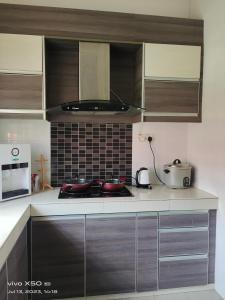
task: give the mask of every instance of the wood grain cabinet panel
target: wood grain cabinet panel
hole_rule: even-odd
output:
[[[197,82],[167,81],[149,80],[145,80],[145,107],[147,111],[157,113],[191,113],[198,114],[199,110],[199,92],[200,84]]]
[[[128,292],[135,292],[135,215],[125,215],[115,214],[117,215],[87,216],[86,223],[86,288],[87,296],[106,294],[110,294]]]
[[[201,254],[208,254],[208,230],[200,231],[185,231],[180,231],[169,232],[165,231],[160,231],[159,240],[159,257],[170,256],[190,255]]]
[[[7,277],[6,268],[6,264],[4,264],[0,271],[0,299],[3,300],[7,300]]]
[[[0,33],[0,71],[6,73],[20,73],[31,74],[42,73],[42,36],[23,35],[13,34],[8,34]]]
[[[19,289],[24,291],[28,288],[25,287],[25,283],[28,279],[28,262],[27,241],[27,229],[26,226],[18,239],[7,260],[8,282],[10,283],[11,281],[18,282],[22,282],[23,284]],[[23,294],[15,293],[16,294],[12,293],[19,288],[18,287],[12,286],[8,288],[8,300],[26,300],[28,299],[28,295],[24,293]]]
[[[217,211],[215,210],[210,210],[209,213],[209,266],[208,273],[209,271],[208,282],[209,283],[214,283],[215,281],[215,264],[216,246],[216,219]]]
[[[40,75],[5,74],[0,74],[0,109],[42,109],[42,76]]]
[[[141,213],[137,215],[137,269],[136,273],[137,275],[137,291],[141,292],[144,291],[150,291],[157,290],[158,282],[158,219],[157,215]]]
[[[194,227],[201,227],[208,226],[208,213],[193,213],[195,214],[189,213],[187,213],[183,212],[185,213],[173,214],[159,214],[159,227],[162,228],[175,228]]]
[[[159,261],[159,288],[162,289],[174,288],[194,286],[203,285],[207,285],[208,269],[208,262],[207,258],[201,258],[195,259],[191,258],[185,259],[172,260],[164,261]]]
[[[30,5],[14,5],[0,4],[0,32],[13,32],[29,34],[36,34],[48,36],[63,37],[67,37],[79,39],[108,41],[111,40],[118,41],[168,43],[187,44],[201,45],[203,42],[203,21],[190,19],[143,15],[139,14],[121,13],[86,10],[34,6]]]
[[[72,40],[50,39],[50,38],[45,40],[46,66],[46,102],[47,108],[54,107],[67,102],[79,100],[79,46],[78,42]]]
[[[51,294],[51,298],[81,297],[84,296],[84,220],[84,216],[78,216],[80,217],[65,218],[41,218],[32,220],[32,280],[40,280],[44,282],[51,282],[51,289],[55,289],[59,292],[56,294]],[[49,295],[44,294],[40,295],[33,295],[33,299],[49,298]]]

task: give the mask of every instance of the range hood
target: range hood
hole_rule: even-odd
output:
[[[85,112],[87,113],[112,114],[124,112],[128,111],[130,107],[123,102],[119,97],[120,96],[116,97],[117,100],[110,99],[110,47],[109,43],[80,42],[79,43],[79,101],[75,101],[62,104],[61,107],[62,111],[71,112],[75,114],[81,114]],[[112,96],[115,96],[114,92]]]

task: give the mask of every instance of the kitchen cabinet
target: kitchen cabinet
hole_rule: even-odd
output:
[[[9,286],[8,287],[8,300],[27,300],[28,298],[28,294],[23,293],[27,288],[26,286],[25,288],[25,283],[28,279],[28,260],[27,237],[27,227],[25,227],[18,239],[11,252],[7,260],[7,273],[8,271],[7,278],[8,282],[21,282],[23,283],[21,287]],[[23,292],[22,294],[18,293],[12,293],[16,290],[22,290]]]
[[[40,75],[6,74],[0,74],[0,109],[11,109],[38,110],[42,110],[42,76]]]
[[[137,235],[136,239],[137,247],[137,268],[136,272],[137,284],[137,288],[136,288],[138,292],[149,291],[157,290],[158,286],[158,213],[137,213]]]
[[[160,257],[169,256],[193,255],[196,254],[208,254],[208,228],[185,228],[183,229],[161,229],[159,232],[159,240],[160,246],[159,255]]]
[[[57,290],[57,294],[51,294],[51,298],[84,297],[84,230],[85,218],[82,216],[54,217],[48,217],[32,218],[32,225],[31,235],[32,243],[31,251],[32,261],[32,280],[40,280],[43,282],[50,282],[51,286],[51,290]],[[33,299],[49,298],[49,294],[41,294],[43,295],[33,294]]]
[[[169,212],[161,213],[159,215],[159,228],[180,228],[199,227],[208,227],[209,223],[209,217],[208,212],[198,212],[200,211],[192,212],[188,212],[182,211],[184,212],[172,213],[167,213]]]
[[[199,111],[199,92],[200,86],[199,82],[194,82],[168,81],[148,80],[144,80],[145,90],[145,107],[149,114],[150,115],[157,115],[157,114],[161,116],[169,114],[174,116],[178,116],[184,114],[191,116],[197,116]]]
[[[159,44],[153,44],[149,43],[144,45],[144,105],[146,109],[144,113],[144,121],[176,121],[197,122],[201,121],[201,108],[202,86],[202,74],[201,70],[202,62],[201,46],[183,45]]]
[[[7,277],[6,268],[6,264],[4,264],[1,269],[0,272],[0,299],[3,300],[7,300]]]
[[[0,33],[0,72],[5,73],[10,73],[33,74],[42,74],[42,36],[23,35],[13,34],[8,34]]]
[[[111,294],[129,292],[135,292],[135,226],[136,214],[104,214],[102,215],[93,215],[87,216],[86,223],[86,290],[87,296],[106,294]]]
[[[170,79],[184,79],[199,80],[200,76],[201,54],[201,46],[181,45],[164,44],[160,44],[146,43],[144,52],[145,54],[145,77],[149,77],[161,79],[165,78]]]
[[[184,287],[198,285],[203,285],[208,283],[209,237],[209,212],[192,211],[194,212],[165,212],[159,213],[159,289]]]
[[[210,210],[209,213],[209,256],[208,275],[208,283],[214,283],[215,281],[215,255],[216,249],[216,221],[217,211],[215,210]]]
[[[204,256],[199,255],[195,256],[187,256],[175,257],[159,258],[159,289],[163,289],[185,287],[193,286],[206,285],[207,284],[208,272],[207,274],[208,262],[207,255]]]
[[[38,36],[13,34],[5,34],[1,33],[0,36],[0,114],[1,118],[45,118],[45,112],[44,95],[43,91],[44,79],[42,64],[43,60],[42,37]]]
[[[51,289],[58,290],[58,294],[52,294],[50,298],[59,298],[93,296],[110,294],[136,292],[152,291],[160,289],[205,285],[214,281],[215,256],[215,239],[216,211],[181,211],[177,212],[147,212],[103,214],[39,217],[32,218],[31,225],[31,262],[32,268],[31,279],[51,283]],[[49,298],[49,295],[44,294],[40,295],[34,294],[33,299]]]

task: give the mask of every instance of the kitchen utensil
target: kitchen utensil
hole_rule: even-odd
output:
[[[142,188],[149,188],[150,186],[149,171],[148,169],[143,167],[144,168],[140,168],[136,173],[136,186]]]
[[[122,189],[125,185],[125,182],[123,182],[118,179],[109,179],[104,182],[103,182],[102,186],[102,190],[105,191],[111,192],[114,191],[118,191]]]
[[[164,182],[167,186],[171,188],[178,189],[187,188],[191,186],[191,173],[192,167],[190,164],[186,163],[182,163],[180,159],[175,159],[172,164],[168,164],[164,165],[163,174],[164,172]]]
[[[82,178],[78,178],[80,179],[76,179],[73,183],[68,183],[70,184],[64,183],[62,187],[62,188],[64,192],[71,191],[77,192],[79,191],[83,191],[87,189],[88,189],[91,184],[91,181],[88,181]]]

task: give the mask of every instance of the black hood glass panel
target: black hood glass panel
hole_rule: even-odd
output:
[[[129,110],[129,106],[118,102],[112,101],[100,100],[102,101],[96,100],[86,100],[84,101],[79,101],[69,102],[61,105],[62,110],[65,111],[70,111],[74,112],[78,111],[90,111],[99,112],[103,111],[120,112],[125,112]]]

